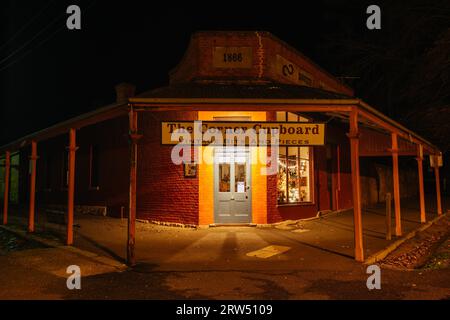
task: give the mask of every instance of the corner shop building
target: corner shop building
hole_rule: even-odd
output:
[[[99,211],[110,216],[129,215],[129,260],[133,260],[134,230],[135,219],[196,225],[227,224],[263,224],[312,217],[325,210],[354,209],[355,259],[363,261],[361,205],[365,201],[371,201],[371,190],[361,185],[360,159],[371,157],[387,157],[392,159],[392,189],[395,207],[395,234],[401,235],[401,189],[398,160],[399,156],[417,157],[417,187],[421,208],[421,221],[425,223],[425,211],[422,168],[424,156],[430,156],[436,164],[440,158],[439,149],[418,135],[385,116],[354,96],[353,90],[325,71],[295,49],[267,32],[199,32],[193,36],[183,59],[171,73],[169,86],[135,95],[133,87],[127,84],[117,85],[117,101],[113,104],[58,124],[1,147],[3,171],[3,221],[6,225],[9,205],[26,206],[29,216],[29,231],[34,230],[36,208],[62,208],[66,215],[68,245],[73,242],[73,212]],[[277,157],[277,173],[270,175],[261,174],[263,165],[254,160],[271,156],[269,147],[261,146],[229,149],[209,146],[192,146],[206,160],[189,167],[173,163],[171,156],[174,145],[164,140],[168,126],[188,126],[200,120],[208,124],[216,123],[222,127],[254,125],[266,126],[271,123],[304,128],[323,123],[323,142],[311,143],[311,135],[295,134],[290,136],[295,143],[281,143]],[[435,166],[438,212],[442,214],[439,186],[439,167]],[[10,183],[12,174],[17,177],[17,184]]]

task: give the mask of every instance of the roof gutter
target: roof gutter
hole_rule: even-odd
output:
[[[359,103],[360,99],[257,99],[215,98],[142,98],[137,97],[128,99],[130,103],[150,107],[161,104],[170,105],[179,105],[202,104],[238,104],[243,105],[252,104],[271,105],[275,104],[296,105],[322,105],[326,104],[337,105],[354,105]]]

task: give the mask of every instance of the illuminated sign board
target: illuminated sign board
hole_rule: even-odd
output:
[[[279,134],[279,146],[302,146],[325,145],[325,124],[321,123],[275,122],[247,122],[193,121],[184,122],[172,121],[166,122],[161,122],[161,140],[163,145],[174,145],[183,142],[187,144],[203,145],[207,145],[216,140],[210,136],[218,135],[222,137],[222,141],[225,146],[232,139],[236,142],[242,135],[246,145],[271,145],[272,134]],[[177,133],[183,133],[185,134],[177,137]]]

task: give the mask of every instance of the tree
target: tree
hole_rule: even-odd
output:
[[[352,25],[344,32],[340,30],[325,41],[326,50],[339,67],[335,69],[339,74],[358,78],[352,85],[359,97],[386,114],[430,139],[444,150],[448,150],[449,126],[445,124],[450,122],[450,115],[448,110],[450,89],[450,1],[444,0],[432,1],[412,0],[407,3],[390,1],[380,4],[382,17],[381,30],[366,30]],[[342,19],[348,18],[344,13]],[[356,3],[350,2],[350,6]]]

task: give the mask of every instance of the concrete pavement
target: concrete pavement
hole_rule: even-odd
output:
[[[216,227],[205,229],[179,228],[138,222],[136,233],[136,256],[138,261],[151,264],[158,269],[215,269],[220,270],[232,268],[268,268],[275,262],[277,269],[295,269],[313,266],[327,265],[328,261],[337,265],[353,263],[353,212],[350,210],[327,215],[322,218],[299,222],[295,225],[287,225],[270,228],[240,227]],[[75,247],[124,262],[126,255],[127,221],[108,217],[84,215],[75,217]],[[390,241],[385,239],[385,209],[383,204],[372,208],[364,208],[362,217],[365,258],[383,249],[398,239],[394,235]],[[421,226],[417,200],[402,201],[402,226],[404,235]],[[285,246],[291,248],[287,252],[264,260],[253,257],[248,257],[247,253],[265,248],[269,246]],[[38,225],[38,229],[51,230],[55,238],[63,243],[65,234],[65,226],[47,223]],[[436,217],[431,199],[427,199],[427,220],[429,221]],[[10,220],[25,229],[26,217],[21,218],[12,216]],[[447,198],[443,198],[444,210],[449,202]],[[392,214],[392,227],[394,230],[395,218]]]
[[[282,228],[228,227],[216,227],[205,229],[179,228],[137,222],[136,239],[136,257],[139,262],[152,264],[157,269],[217,270],[251,268],[267,268],[276,263],[278,269],[286,269],[293,270],[310,266],[318,267],[332,263],[336,265],[346,265],[353,262],[353,213],[351,210],[331,214],[319,219],[303,221],[296,225],[286,225]],[[98,254],[102,254],[121,261],[126,258],[127,221],[105,217],[87,216],[75,217],[75,246]],[[394,235],[390,241],[385,239],[385,205],[363,209],[363,238],[366,258],[391,244],[398,239]],[[421,226],[417,201],[402,201],[402,226],[404,235]],[[290,250],[266,260],[247,256],[247,253],[272,246],[288,246]],[[53,229],[63,239],[66,226],[51,225]],[[427,210],[427,221],[431,220],[437,216],[431,205]],[[392,219],[392,227],[394,230],[395,219],[393,214]],[[444,197],[444,209],[449,200]],[[23,223],[27,220],[15,220]],[[433,202],[427,201],[429,205]]]

